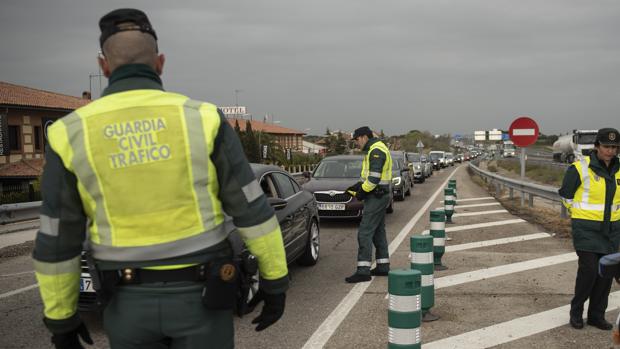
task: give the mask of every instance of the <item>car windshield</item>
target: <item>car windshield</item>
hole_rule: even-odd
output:
[[[580,134],[578,137],[578,144],[594,144],[596,140],[596,134]]]
[[[318,166],[313,175],[316,178],[359,178],[361,173],[362,163],[362,158],[357,159],[350,159],[328,160],[323,160]]]
[[[413,162],[419,162],[421,161],[420,156],[420,154],[414,153],[409,153],[408,156],[409,160]]]
[[[432,153],[431,152],[430,157],[433,160],[437,160],[443,157],[438,153]]]
[[[394,160],[393,163],[392,169],[395,170],[399,170],[400,168],[400,161],[398,161]]]

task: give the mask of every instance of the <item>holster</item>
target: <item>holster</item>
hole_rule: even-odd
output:
[[[237,296],[234,309],[237,316],[241,317],[247,313],[248,305],[248,299],[250,294],[252,285],[258,281],[254,279],[258,272],[258,262],[255,256],[250,253],[246,249],[236,256],[233,260],[238,267],[239,273],[239,286],[237,292]]]
[[[103,309],[110,300],[114,292],[116,286],[120,280],[120,276],[116,274],[105,273],[99,269],[90,251],[85,251],[84,254],[88,269],[90,275],[93,283],[93,288],[96,292],[96,304],[99,309]]]
[[[235,262],[233,258],[221,258],[210,261],[206,264],[204,286],[202,292],[202,303],[207,309],[214,310],[223,310],[234,309],[237,302],[240,283],[241,278],[239,266]]]

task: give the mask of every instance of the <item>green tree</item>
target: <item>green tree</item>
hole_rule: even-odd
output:
[[[253,131],[252,126],[250,120],[247,120],[246,123],[245,135],[244,136],[245,141],[244,148],[249,162],[261,162],[261,151],[258,139],[258,135]]]

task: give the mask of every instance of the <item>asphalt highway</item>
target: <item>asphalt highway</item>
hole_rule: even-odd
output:
[[[432,312],[440,317],[438,321],[422,324],[423,348],[611,348],[611,334],[588,326],[580,331],[568,327],[568,306],[572,295],[577,264],[570,240],[557,238],[552,231],[546,231],[506,212],[486,191],[471,180],[463,164],[437,172],[423,184],[415,184],[412,196],[401,202],[395,202],[393,214],[387,216],[387,228],[393,268],[409,268],[409,237],[429,229],[429,210],[442,206],[443,190],[449,177],[458,180],[458,201],[453,225],[446,224],[449,240],[443,262],[450,269],[435,273],[436,296]],[[259,312],[235,320],[236,348],[385,348],[387,344],[387,277],[376,277],[371,282],[354,285],[344,283],[344,278],[354,272],[356,263],[358,221],[337,221],[321,220],[321,258],[315,267],[290,266],[292,281],[283,318],[269,329],[259,333],[254,331],[251,321]],[[0,259],[0,348],[51,348],[49,337],[42,323],[42,306],[32,271],[30,255]],[[96,313],[82,313],[96,343],[94,348],[108,348],[107,342],[101,326],[101,315]],[[614,322],[620,302],[619,288],[614,284],[606,320]],[[0,243],[6,238],[0,234]]]

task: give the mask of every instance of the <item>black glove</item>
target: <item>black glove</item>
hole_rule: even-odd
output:
[[[86,343],[92,346],[94,343],[83,321],[77,328],[69,332],[60,334],[53,334],[51,340],[54,345],[56,349],[84,349],[84,346],[80,342],[79,337]]]
[[[358,191],[357,191],[355,196],[358,200],[362,201],[363,200],[367,197],[369,193],[365,191],[360,187]]]
[[[284,312],[286,293],[270,294],[266,293],[260,289],[247,306],[252,310],[259,302],[264,300],[264,306],[259,316],[252,320],[252,324],[258,324],[255,329],[257,331],[262,331],[276,322],[280,319]]]
[[[361,189],[362,183],[363,182],[356,182],[355,184],[349,187],[344,191],[348,192],[350,191],[352,192],[356,192]]]

